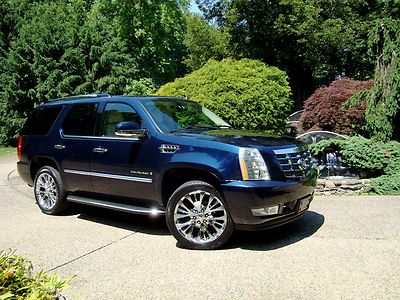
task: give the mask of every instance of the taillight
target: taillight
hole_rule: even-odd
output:
[[[23,160],[22,159],[22,148],[23,136],[19,136],[17,146],[17,153],[19,161]]]

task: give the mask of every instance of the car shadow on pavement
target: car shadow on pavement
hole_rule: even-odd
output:
[[[232,238],[222,249],[230,249],[239,248],[258,251],[266,251],[278,249],[300,241],[315,234],[324,223],[325,217],[321,214],[314,211],[308,211],[302,218],[292,223],[287,224],[280,227],[262,231],[237,231]],[[79,219],[83,219],[89,221],[133,231],[153,235],[170,235],[170,234],[163,216],[146,216],[130,214],[81,205],[74,205],[70,214],[77,214]]]
[[[170,235],[170,234],[165,221],[164,216],[150,216],[131,214],[121,212],[82,205],[74,205],[69,214],[78,214],[78,218],[85,220],[119,228],[136,232],[154,235]]]
[[[230,241],[226,245],[225,249],[239,248],[258,251],[266,251],[278,249],[300,241],[315,234],[324,223],[325,219],[323,215],[313,211],[308,211],[302,218],[294,222],[275,228],[267,230],[250,232],[248,231],[237,231]]]

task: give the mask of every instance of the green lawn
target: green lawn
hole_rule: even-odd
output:
[[[0,157],[16,155],[16,148],[12,147],[8,147],[0,146]]]

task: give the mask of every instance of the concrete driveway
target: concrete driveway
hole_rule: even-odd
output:
[[[32,189],[26,186],[19,178],[15,170],[15,158],[0,158],[0,249],[16,249],[17,253],[32,260],[36,270],[42,269],[59,273],[65,277],[76,274],[76,278],[71,283],[72,287],[63,293],[69,299],[123,299],[146,298],[179,299],[306,299],[355,299],[400,299],[400,197],[317,197],[312,204],[311,209],[301,220],[278,229],[256,233],[238,232],[225,249],[214,251],[191,251],[178,248],[173,237],[169,233],[163,220],[124,214],[81,206],[77,206],[65,216],[48,216],[41,213],[34,201]]]

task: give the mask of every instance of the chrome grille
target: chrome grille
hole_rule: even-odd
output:
[[[274,151],[277,158],[280,164],[282,170],[286,178],[290,180],[295,180],[304,179],[306,170],[310,168],[312,164],[312,158],[310,152],[306,150],[301,150],[298,148],[288,148],[286,149],[280,149]]]

